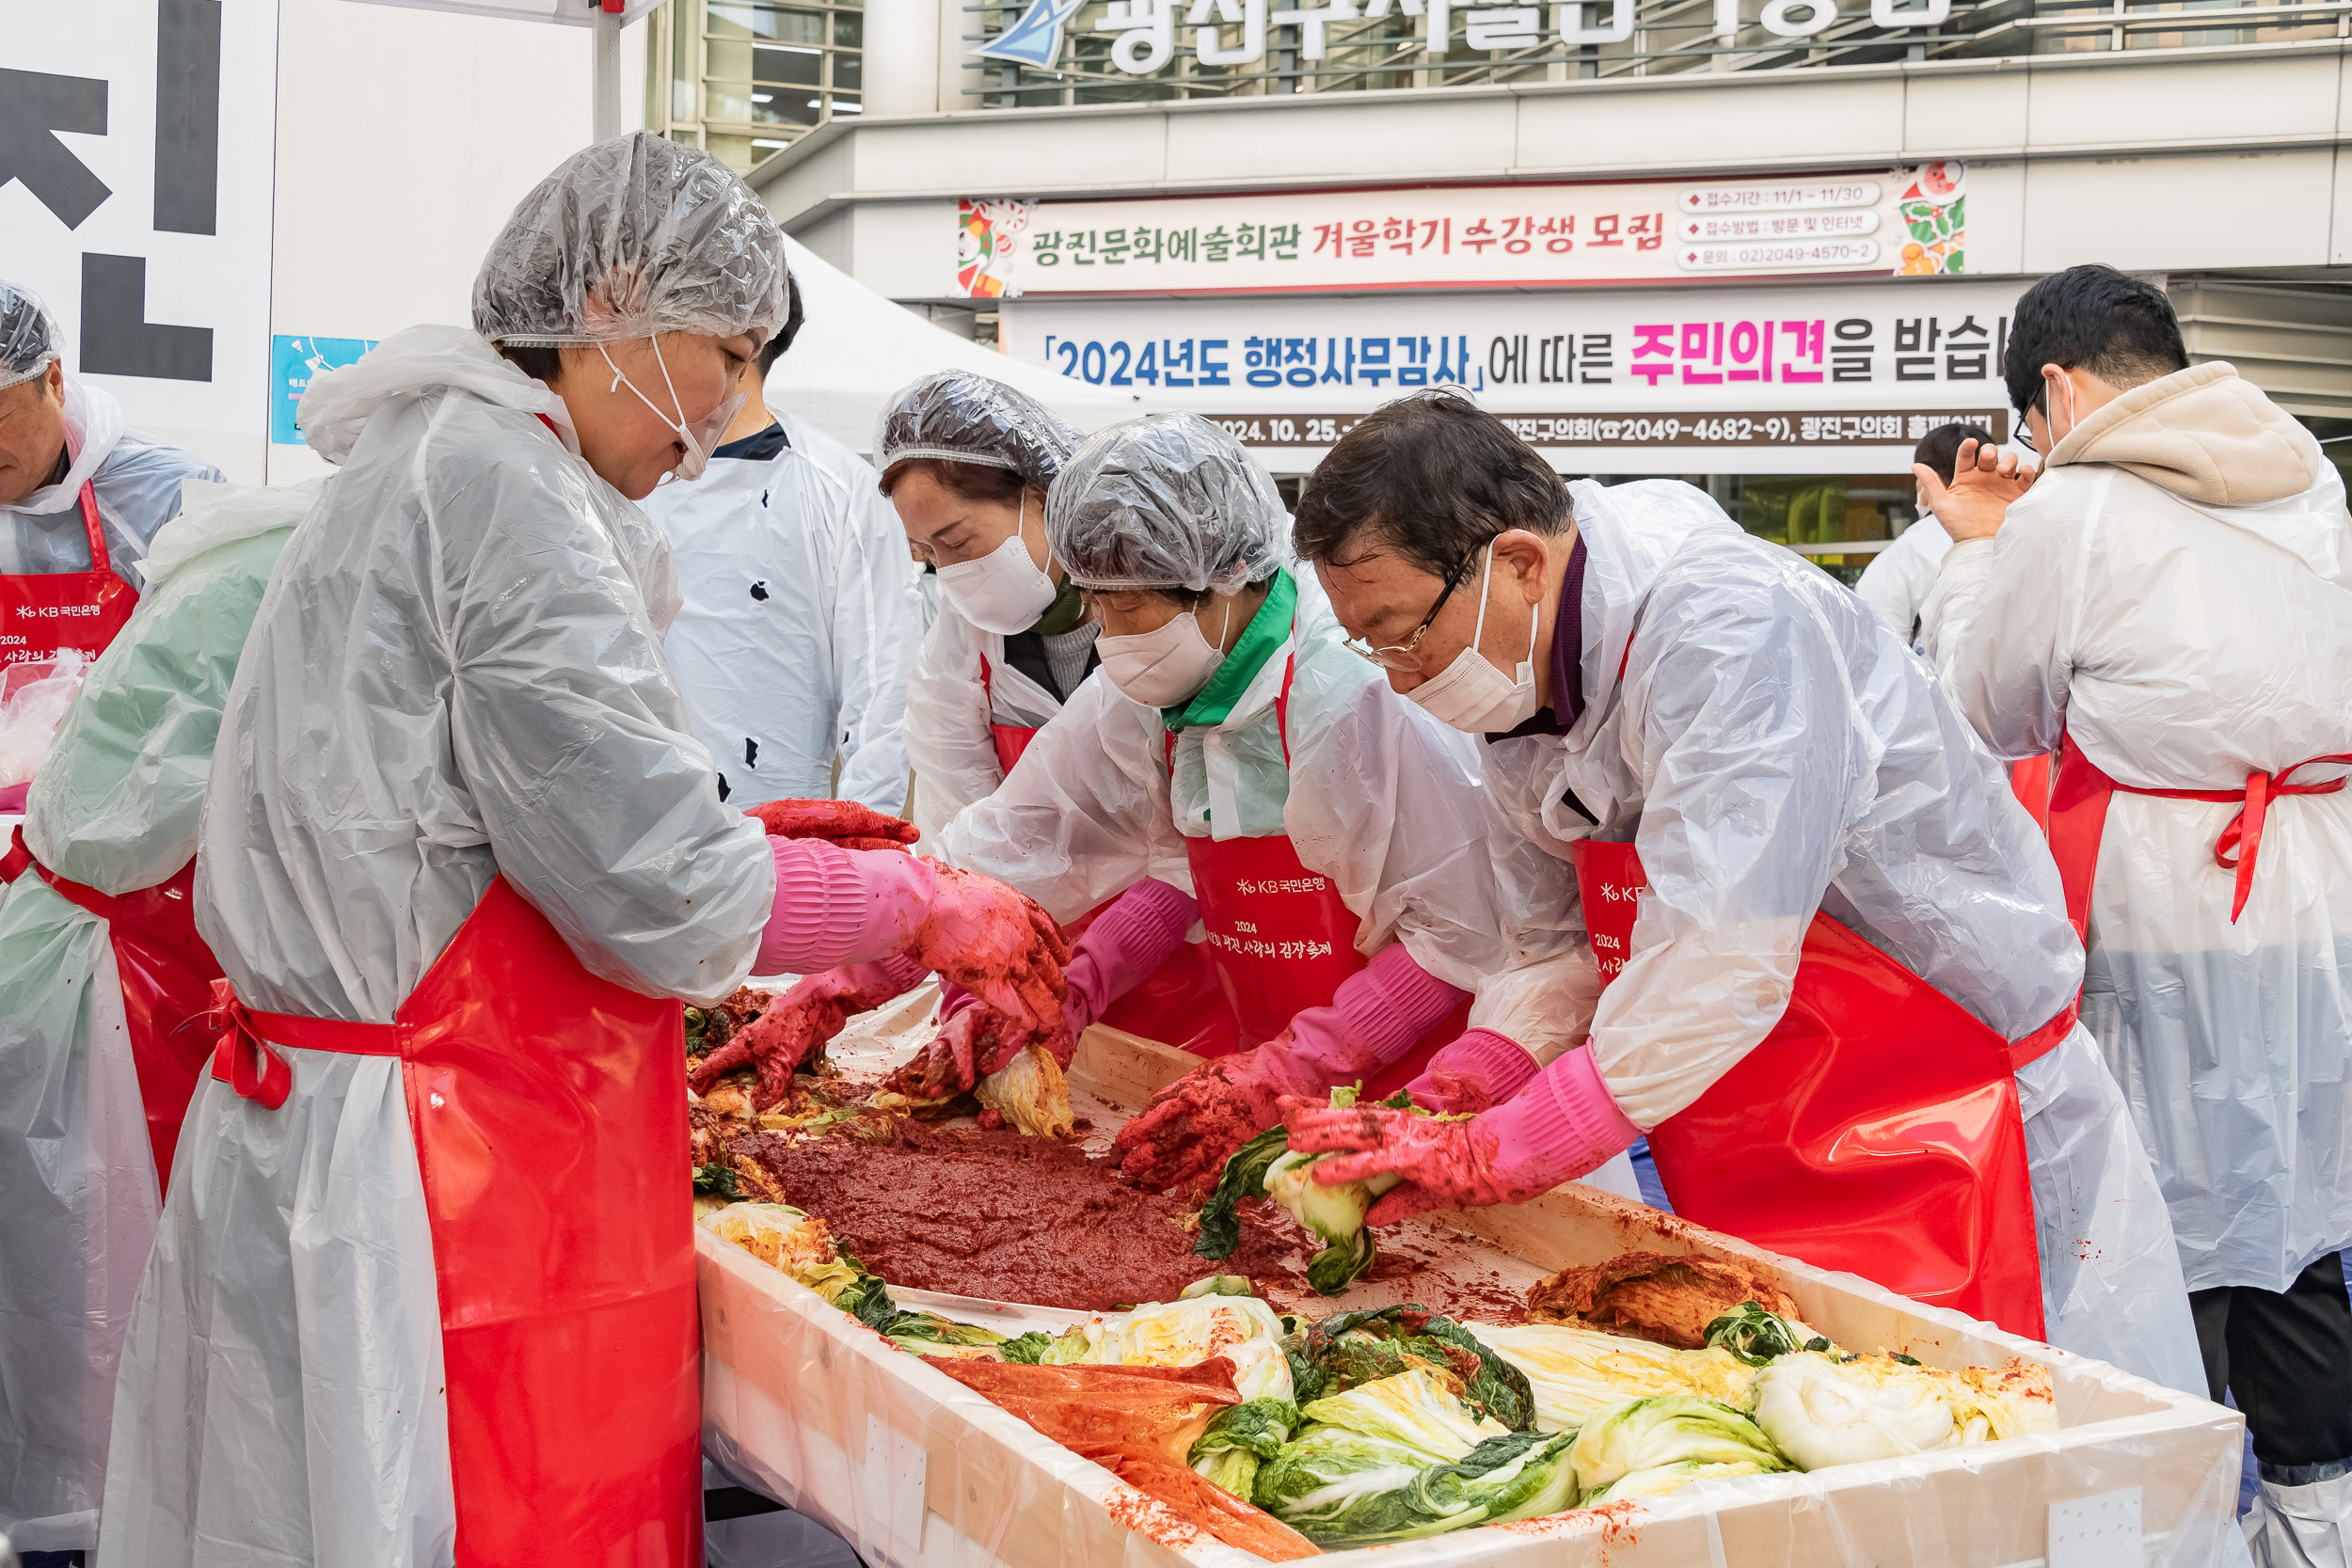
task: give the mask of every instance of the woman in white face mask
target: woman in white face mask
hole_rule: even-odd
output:
[[[966,805],[995,790],[1034,735],[1098,665],[1092,647],[1100,629],[1087,620],[1076,590],[1045,546],[1045,493],[1080,436],[1045,407],[1011,388],[972,372],[951,372],[925,377],[893,398],[876,436],[873,458],[916,556],[934,568],[944,602],[910,678],[903,736],[916,779],[908,815],[930,836]]]
[[[1046,539],[1100,624],[1103,678],[1087,682],[997,792],[963,811],[935,840],[944,860],[1009,880],[1062,920],[1123,892],[1120,908],[1150,891],[1170,942],[1198,918],[1241,1045],[1167,1087],[1118,1140],[1123,1171],[1154,1189],[1205,1189],[1233,1148],[1275,1121],[1277,1097],[1359,1082],[1382,1095],[1412,1081],[1433,1049],[1462,1037],[1476,990],[1480,1022],[1565,1047],[1575,1021],[1539,1018],[1484,984],[1508,953],[1572,959],[1576,933],[1544,924],[1574,907],[1565,863],[1519,845],[1496,863],[1484,835],[1474,742],[1387,690],[1377,668],[1351,653],[1318,584],[1287,564],[1287,517],[1266,472],[1219,428],[1192,415],[1158,415],[1101,431],[1071,456],[1048,499]],[[1069,973],[1074,1000],[1091,962],[1092,935],[1080,939]],[[1115,976],[1149,965],[1138,941],[1103,967]],[[921,1069],[946,1077],[948,1039]],[[1073,1025],[1088,1016],[1082,1001],[1065,1002]]]

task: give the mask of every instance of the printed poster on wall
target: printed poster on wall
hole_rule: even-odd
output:
[[[1285,471],[1309,467],[1365,413],[1401,395],[1434,387],[1455,387],[1499,415],[1566,472],[1905,472],[1911,446],[1935,425],[1963,418],[2006,441],[2013,426],[1999,369],[2015,301],[2031,280],[1953,280],[1515,294],[1118,301],[1013,300],[1002,307],[1000,330],[1006,352],[1081,382],[1139,395],[1151,409],[1189,409],[1216,420]]]
[[[967,297],[1265,293],[1699,283],[1769,277],[1962,275],[1965,270],[1965,167],[1956,162],[1904,168],[1768,180],[1490,184],[1077,201],[968,198],[959,202],[956,292]]]
[[[265,0],[0,0],[0,276],[38,293],[58,320],[69,347],[67,369],[116,397],[130,426],[190,448],[243,482],[261,483],[266,437],[278,2]]]

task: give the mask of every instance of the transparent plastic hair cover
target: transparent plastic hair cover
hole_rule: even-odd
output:
[[[930,374],[905,388],[890,400],[878,424],[874,442],[875,467],[885,474],[893,464],[909,458],[930,458],[1003,468],[1015,473],[1035,488],[1050,487],[1082,437],[1048,407],[1018,389],[974,372],[951,371]]]
[[[1227,593],[1265,578],[1286,558],[1288,516],[1269,473],[1225,431],[1195,414],[1160,414],[1110,426],[1089,438],[1073,456],[1049,496],[1045,523],[1052,552],[1081,588],[1103,591],[1181,589]]]
[[[18,286],[0,279],[0,390],[32,379],[61,356],[60,337],[53,317],[36,294]]]
[[[748,333],[763,343],[783,326],[788,311],[787,270],[781,230],[758,198],[725,166],[706,152],[647,133],[636,133],[586,148],[568,159],[521,200],[486,254],[471,295],[473,327],[486,339],[509,345],[597,344],[683,332],[727,338]]]

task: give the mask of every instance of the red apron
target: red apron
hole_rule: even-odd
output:
[[[106,923],[119,977],[129,1036],[161,1193],[167,1192],[177,1138],[199,1076],[214,1046],[206,1031],[189,1026],[213,1006],[213,988],[222,972],[193,923],[192,895],[193,859],[161,884],[114,896],[57,875],[30,856],[20,826],[0,863],[0,882],[9,882],[30,868],[64,897]]]
[[[93,565],[87,571],[0,576],[0,665],[45,659],[63,649],[74,649],[93,657],[102,653],[130,618],[138,596],[126,581],[113,573],[92,486],[87,480],[78,494]]]
[[[2115,791],[2175,799],[2240,804],[2240,811],[2222,831],[2214,848],[2216,864],[2236,873],[2231,921],[2238,920],[2250,892],[2269,800],[2286,795],[2336,793],[2346,787],[2344,777],[2308,784],[2290,782],[2290,776],[2302,768],[2352,763],[2352,752],[2320,755],[2300,761],[2274,774],[2259,770],[2249,773],[2243,791],[2145,788],[2117,783],[2090,762],[2069,733],[2065,737],[2050,801],[2047,826],[2052,852],[2062,877],[2069,916],[2088,949],[2090,906],[2106,816]]]
[[[577,1563],[582,1568],[691,1568],[701,1560],[699,1350],[688,1170],[682,1009],[589,974],[550,925],[500,877],[389,1024],[359,1024],[246,1010],[221,983],[223,1023],[212,1074],[271,1109],[285,1102],[293,1069],[263,1043],[400,1058],[431,1226],[443,1337],[458,1562],[470,1564]]]
[[[1690,1106],[1648,1133],[1650,1148],[1677,1214],[1820,1267],[1853,1272],[1911,1299],[1951,1307],[2039,1340],[2044,1325],[2033,1203],[2015,1071],[2055,1047],[2074,1024],[2073,1006],[2013,1045],[1838,921],[1817,913],[1806,934],[1788,1007],[1769,1036]],[[1573,847],[1583,906],[1604,987],[1628,962],[1639,894],[1647,886],[1634,846],[1579,840]]]
[[[2009,766],[2009,771],[2012,791],[2032,816],[2037,826],[2047,832],[2050,795],[2052,791],[2052,758],[2046,753],[2016,761]]]
[[[1095,1022],[1208,1057],[1229,1054],[1238,1048],[1234,1021],[1203,944],[1184,942],[1151,974],[1109,1002]],[[1003,772],[1009,775],[1039,731],[1039,727],[997,723],[993,718],[992,670],[985,655],[980,656],[980,677],[993,744]],[[1063,927],[1066,936],[1074,942],[1112,899],[1081,915]]]
[[[1305,868],[1286,834],[1216,840],[1205,834],[1184,841],[1214,967],[1239,1027],[1239,1043],[1254,1046],[1279,1035],[1300,1010],[1330,1004],[1341,982],[1367,966],[1368,958],[1354,947],[1359,921],[1327,877]],[[1404,1054],[1365,1080],[1365,1099],[1386,1098],[1418,1077],[1431,1054],[1467,1030],[1470,998],[1465,998],[1449,1017],[1421,1037]],[[1287,763],[1287,703],[1295,661],[1287,667],[1275,712]],[[1167,745],[1171,768],[1177,732],[1169,730]]]

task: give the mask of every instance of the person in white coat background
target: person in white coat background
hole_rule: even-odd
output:
[[[645,498],[642,508],[670,539],[683,603],[664,646],[688,708],[691,731],[716,760],[723,800],[747,809],[778,799],[841,798],[896,816],[906,801],[908,768],[901,733],[908,676],[924,628],[915,564],[872,467],[806,421],[768,409],[761,388],[800,329],[803,310],[795,282],[787,323],[743,374],[745,404],[697,481],[663,483]]]
[[[2225,362],[2191,367],[2172,308],[2160,289],[2102,266],[2079,266],[2040,282],[2020,300],[2004,365],[2010,395],[2046,464],[2041,475],[1989,451],[1963,450],[1953,485],[1919,479],[1954,542],[1925,615],[1925,641],[1948,689],[1998,757],[2063,751],[2050,808],[2050,843],[2090,953],[2082,1008],[2156,1162],[2186,1274],[2212,1398],[2232,1394],[2249,1418],[2262,1485],[2248,1529],[2258,1559],[2274,1565],[2352,1561],[2352,1310],[2340,1256],[2352,1236],[2352,526],[2340,476],[2311,435]]]
[[[1921,498],[1919,516],[1870,562],[1854,589],[1906,646],[1917,646],[1920,614],[1951,540]],[[1944,483],[1950,483],[1957,453],[1963,440],[1992,445],[1991,435],[1979,427],[1956,421],[1933,428],[1915,446],[1914,464],[1932,469]]]

